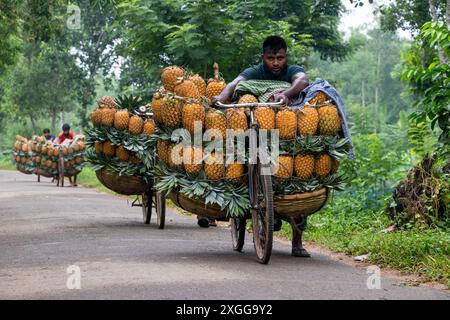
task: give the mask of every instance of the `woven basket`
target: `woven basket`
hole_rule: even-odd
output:
[[[35,175],[36,174],[37,175],[38,175],[49,178],[53,178],[55,176],[42,169],[38,168],[37,167]]]
[[[226,211],[222,211],[218,205],[213,205],[211,204],[205,205],[205,199],[189,199],[186,195],[182,193],[177,190],[173,190],[168,196],[176,205],[184,210],[194,214],[212,219],[223,220],[229,220],[226,216]]]
[[[104,169],[96,171],[97,178],[105,187],[120,194],[125,195],[139,195],[145,192],[151,187],[138,177],[132,176],[119,176],[116,174],[108,172]]]
[[[285,219],[305,217],[314,213],[321,209],[325,204],[328,198],[329,193],[327,188],[323,188],[316,191],[292,195],[287,195],[283,197],[279,198],[274,198],[274,209],[276,214]]]
[[[25,174],[29,175],[33,173],[31,172],[21,168],[17,168],[18,171],[24,174]]]

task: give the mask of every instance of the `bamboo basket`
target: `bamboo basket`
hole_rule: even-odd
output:
[[[205,205],[205,199],[193,199],[189,198],[184,194],[177,190],[173,190],[168,196],[176,205],[184,210],[200,216],[206,217],[212,219],[227,221],[228,220],[226,211],[222,211],[218,205],[212,204]]]
[[[323,188],[316,191],[292,195],[287,195],[283,197],[277,198],[279,197],[274,198],[274,210],[276,214],[285,219],[305,217],[314,213],[318,211],[325,205],[328,198],[329,192],[327,188]]]
[[[119,176],[116,174],[108,172],[104,169],[100,170],[96,171],[97,178],[104,186],[111,190],[123,195],[138,195],[142,194],[148,190],[151,187],[139,178],[134,176]]]
[[[17,168],[18,171],[24,174],[30,175],[33,173],[31,172],[21,168]]]

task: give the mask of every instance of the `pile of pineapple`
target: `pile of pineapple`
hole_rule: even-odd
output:
[[[18,171],[28,174],[34,173],[34,165],[32,159],[32,142],[26,138],[21,136],[17,136],[14,146],[13,157],[13,161]]]
[[[34,167],[38,169],[37,173],[44,172],[50,176],[55,176],[59,174],[58,163],[60,155],[62,155],[64,160],[65,175],[73,175],[79,173],[85,165],[84,160],[84,155],[85,145],[83,136],[78,136],[73,140],[66,139],[62,145],[58,145],[51,141],[47,141],[44,136],[34,136],[31,145],[31,160],[34,165]]]
[[[86,131],[86,143],[89,147],[86,156],[87,160],[94,165],[94,170],[99,170],[104,168],[111,172],[121,176],[138,176],[148,183],[151,178],[149,170],[153,167],[155,142],[151,137],[155,131],[155,124],[151,116],[148,115],[149,110],[148,106],[143,105],[141,98],[132,95],[126,96],[115,98],[104,96],[97,102],[98,106],[91,114],[92,127]]]
[[[173,66],[165,68],[162,73],[162,81],[163,87],[154,94],[151,106],[158,131],[157,154],[160,163],[155,173],[162,177],[156,188],[167,193],[176,185],[186,194],[207,199],[211,202],[219,202],[223,195],[213,196],[231,189],[230,183],[234,184],[234,190],[245,187],[246,165],[235,161],[224,161],[223,154],[213,153],[208,156],[204,153],[201,146],[183,146],[179,143],[182,138],[172,141],[171,135],[174,130],[184,128],[189,134],[193,142],[194,122],[199,120],[203,131],[214,129],[214,136],[227,140],[226,129],[231,129],[235,136],[242,134],[249,128],[251,111],[246,108],[237,108],[220,110],[212,105],[211,99],[222,92],[226,85],[225,81],[219,76],[218,66],[216,64],[214,78],[206,82],[197,74],[187,74],[181,67]],[[260,107],[254,109],[255,118],[261,128],[269,132],[273,129],[279,129],[280,147],[280,155],[271,160],[280,168],[274,173],[274,189],[277,195],[295,194],[316,190],[325,186],[332,188],[342,186],[340,178],[337,174],[340,159],[345,155],[349,147],[348,141],[342,137],[342,122],[337,109],[332,100],[320,91],[312,100],[297,108],[282,107],[278,108]],[[235,102],[240,103],[259,103],[258,98],[249,93],[241,93]]]

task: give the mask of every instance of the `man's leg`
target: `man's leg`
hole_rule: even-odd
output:
[[[305,229],[306,229],[307,225],[307,218],[305,217],[306,218],[291,219],[291,224],[293,232],[292,247],[292,255],[296,257],[310,257],[310,254],[303,248],[302,241],[302,234]]]

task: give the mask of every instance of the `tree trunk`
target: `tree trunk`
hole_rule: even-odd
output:
[[[380,124],[379,105],[379,93],[380,73],[381,55],[379,51],[378,53],[376,69],[376,73],[375,96],[375,114],[376,118],[375,133],[377,133],[379,127],[381,127]]]
[[[32,114],[30,113],[29,115],[33,130],[34,133],[37,134],[37,128],[35,120]]]
[[[56,127],[56,110],[54,109],[52,109],[51,120],[51,127],[52,131],[55,131]]]
[[[447,0],[446,11],[446,22],[449,29],[450,29],[450,0]]]

